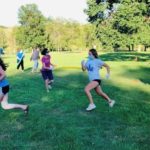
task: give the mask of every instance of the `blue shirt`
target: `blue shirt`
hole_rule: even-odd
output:
[[[92,81],[96,79],[101,79],[100,76],[99,71],[102,66],[103,66],[104,62],[102,60],[98,59],[88,59],[85,65],[86,68],[88,72],[89,80]]]
[[[5,87],[5,86],[9,85],[9,83],[4,77],[4,79],[0,81],[0,87]]]
[[[23,58],[24,57],[24,53],[21,51],[20,50],[17,54],[17,60],[21,61]]]

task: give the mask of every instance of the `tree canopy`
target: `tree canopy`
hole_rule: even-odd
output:
[[[21,47],[27,48],[32,47],[36,45],[40,46],[44,46],[45,44],[45,18],[42,14],[38,9],[37,5],[33,4],[29,4],[20,7],[18,15],[20,25],[21,25],[18,29],[17,34],[16,36],[18,45],[23,46]]]
[[[150,40],[150,36],[146,33],[149,33],[150,29],[150,9],[149,4],[147,0],[140,1],[140,0],[109,0],[108,1],[104,0],[88,0],[88,8],[86,12],[89,17],[89,22],[90,22],[96,26],[96,28],[95,32],[97,37],[104,47],[104,48],[109,49],[117,49],[120,47],[128,47],[130,51],[131,49],[133,50],[135,45],[139,45],[141,44],[147,47],[149,46]]]

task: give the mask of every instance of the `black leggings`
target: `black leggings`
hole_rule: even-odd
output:
[[[23,58],[20,63],[17,65],[17,69],[21,68],[20,67],[20,65],[23,71],[24,69],[24,63]]]

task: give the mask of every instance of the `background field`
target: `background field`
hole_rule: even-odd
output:
[[[40,73],[31,73],[32,62],[29,61],[29,54],[26,54],[25,61],[25,72],[16,71],[16,61],[15,56],[4,56],[3,58],[9,65],[7,73],[11,88],[9,95],[9,102],[16,102],[30,105],[30,112],[27,118],[20,110],[11,110],[7,111],[0,109],[0,150],[146,150],[150,149],[150,97],[150,53],[109,53],[101,54],[101,58],[109,64],[111,68],[111,78],[108,80],[105,79],[105,69],[101,69],[101,75],[103,80],[102,85],[104,91],[112,98],[116,100],[116,105],[111,110],[104,100],[93,92],[93,97],[98,108],[90,113],[85,111],[88,104],[87,98],[84,93],[84,87],[88,82],[87,74],[82,72],[80,69],[80,63],[82,59],[86,59],[87,53],[52,53],[52,62],[58,66],[54,69],[55,82],[50,93],[46,93],[43,81]],[[135,61],[135,57],[138,57],[138,61]]]

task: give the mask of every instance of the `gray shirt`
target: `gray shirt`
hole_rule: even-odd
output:
[[[34,49],[32,53],[31,59],[34,60],[38,60],[39,58],[39,51],[35,49]]]

